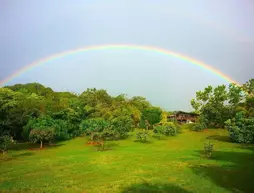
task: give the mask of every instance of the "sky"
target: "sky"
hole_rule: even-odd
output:
[[[133,44],[143,46],[152,46],[176,52],[206,63],[220,71],[239,83],[243,83],[254,77],[254,0],[215,0],[211,1],[205,0],[123,0],[53,0],[34,1],[30,0],[0,0],[0,80],[4,79],[27,65],[39,60],[58,53],[82,47],[112,44]],[[170,56],[165,56],[148,51],[120,50],[105,50],[86,52],[51,61],[30,69],[3,85],[9,85],[20,83],[37,82],[50,87],[57,91],[68,91],[80,93],[89,88],[105,89],[114,96],[123,93],[129,96],[144,96],[154,105],[159,106],[166,110],[179,110],[192,111],[190,100],[195,97],[195,93],[209,85],[229,84],[228,82],[212,73],[187,62]]]

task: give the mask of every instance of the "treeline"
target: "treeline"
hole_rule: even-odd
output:
[[[16,140],[32,140],[35,142],[39,142],[57,140],[64,140],[86,134],[94,138],[96,133],[103,133],[106,138],[120,139],[126,137],[128,132],[132,130],[136,127],[146,128],[147,126],[151,127],[161,121],[163,112],[159,107],[152,106],[145,98],[139,96],[128,98],[124,95],[120,95],[115,97],[109,95],[106,90],[88,89],[79,95],[68,92],[56,92],[51,89],[37,83],[30,83],[28,84],[18,84],[11,86],[0,88],[0,135],[8,134]]]
[[[236,86],[235,84],[231,84],[227,87],[226,85],[221,85],[214,88],[211,86],[206,87],[203,91],[198,91],[196,94],[196,98],[191,101],[192,106],[200,115],[199,124],[194,127],[197,130],[201,130],[208,127],[212,127],[227,128],[229,131],[230,137],[233,141],[241,143],[254,143],[254,79],[252,79],[240,86]]]

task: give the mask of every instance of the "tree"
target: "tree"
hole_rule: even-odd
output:
[[[254,79],[252,79],[250,80],[243,85],[243,88],[246,93],[247,97],[246,95],[246,100],[244,106],[245,110],[249,117],[254,117]]]
[[[130,103],[136,107],[136,108],[142,112],[143,110],[148,108],[152,106],[146,99],[146,98],[139,96],[135,96],[130,99]]]
[[[25,139],[28,139],[30,134],[31,130],[35,128],[38,129],[47,130],[48,128],[52,128],[54,131],[54,139],[59,140],[63,140],[70,139],[72,135],[73,129],[73,125],[72,124],[67,121],[69,120],[53,119],[52,117],[48,116],[41,116],[41,117],[34,119],[30,119],[27,125],[24,127],[23,132],[22,134]]]
[[[125,138],[127,135],[129,131],[131,131],[133,125],[133,121],[130,117],[126,116],[120,116],[115,118],[110,122],[111,126],[110,128],[115,134],[114,139],[116,139]]]
[[[93,137],[94,133],[98,133],[102,132],[102,131],[110,126],[110,123],[107,121],[101,118],[90,118],[92,119],[87,119],[82,121],[80,125],[80,128],[81,132],[87,135],[89,135],[91,136],[91,140],[93,140]]]
[[[204,91],[200,91],[196,92],[196,99],[191,99],[191,104],[195,111],[200,113],[201,114],[200,118],[200,122],[205,125],[209,126],[223,127],[225,121],[235,114],[236,110],[236,108],[240,103],[243,99],[243,96],[240,88],[233,84],[230,84],[228,91],[225,85],[221,85],[214,88],[211,86],[205,87]]]
[[[143,110],[142,113],[140,125],[143,128],[147,127],[146,126],[145,121],[148,121],[149,125],[153,126],[153,125],[158,123],[160,122],[162,118],[161,113],[162,115],[162,110],[158,107],[150,107],[148,108]]]
[[[254,94],[254,79],[251,79],[248,81],[244,84],[243,83],[243,87],[244,91],[248,93],[249,94]]]
[[[42,150],[43,146],[43,143],[46,141],[51,142],[53,140],[54,136],[54,130],[53,128],[49,128],[47,129],[32,129],[29,135],[30,140],[34,143],[39,142],[40,142],[40,147]]]
[[[245,112],[238,112],[234,118],[230,119],[225,122],[226,127],[229,131],[230,134],[230,138],[234,141],[240,143],[253,143],[254,141],[254,118],[252,117],[247,117]]]

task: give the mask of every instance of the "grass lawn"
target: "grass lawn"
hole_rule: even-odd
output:
[[[150,138],[149,143],[144,144],[138,142],[134,142],[135,138],[134,134],[125,140],[113,142],[107,142],[111,150],[102,152],[96,151],[96,147],[86,145],[88,139],[82,138],[78,138],[60,143],[53,147],[47,148],[43,150],[29,150],[29,144],[18,144],[9,153],[8,159],[4,160],[0,160],[0,192],[73,192],[85,192],[89,193],[112,192],[168,192],[197,193],[197,192],[206,193],[246,192],[254,193],[254,146],[235,144],[229,141],[226,130],[217,130],[211,129],[206,132],[194,132],[186,131],[175,137],[171,137],[159,140]],[[211,159],[207,159],[202,156],[203,154],[204,142],[209,139],[214,145],[214,151]]]

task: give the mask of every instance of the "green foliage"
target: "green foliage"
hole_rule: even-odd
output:
[[[112,130],[116,133],[116,137],[115,135],[114,139],[118,139],[127,137],[128,132],[132,130],[133,122],[133,121],[130,117],[124,116],[120,116],[112,120],[111,121],[111,130]]]
[[[15,142],[11,136],[6,134],[5,134],[1,136],[0,137],[0,149],[2,152],[3,153],[7,152],[8,150],[9,149],[10,149]]]
[[[25,139],[29,139],[28,138],[32,129],[46,129],[50,128],[54,129],[54,139],[59,140],[65,140],[75,136],[79,134],[78,133],[74,133],[73,130],[73,125],[71,124],[67,121],[58,119],[54,119],[49,116],[43,116],[35,119],[31,119],[25,127],[24,126],[23,132],[22,134]]]
[[[25,94],[30,94],[34,93],[40,96],[49,96],[54,94],[54,92],[51,88],[47,88],[42,85],[38,83],[29,83],[27,84],[16,84],[12,86],[6,86],[6,88],[10,89],[17,92],[17,91]]]
[[[204,144],[204,148],[205,156],[208,158],[210,158],[212,154],[214,145],[210,142],[205,142]]]
[[[244,91],[248,93],[249,94],[254,94],[254,79],[250,79],[250,80],[246,82],[243,86]]]
[[[146,99],[146,98],[139,96],[134,96],[136,97],[132,97],[130,100],[130,103],[133,105],[141,112],[146,109],[152,106]]]
[[[237,107],[243,99],[243,96],[241,88],[233,84],[230,84],[228,90],[225,85],[221,85],[214,88],[211,86],[205,87],[204,91],[200,91],[196,92],[196,99],[191,99],[191,104],[195,111],[201,113],[200,122],[207,125],[208,126],[218,127],[222,127],[224,126],[224,122],[236,113],[236,109]]]
[[[120,139],[126,137],[128,132],[139,126],[140,122],[144,121],[146,127],[145,119],[152,125],[160,121],[161,110],[157,107],[153,107],[144,97],[133,97],[129,100],[124,94],[114,97],[110,96],[106,90],[88,89],[79,96],[69,92],[56,92],[49,88],[37,83],[31,83],[27,84],[18,84],[11,86],[0,88],[0,134],[7,131],[17,140],[29,140],[29,135],[32,129],[37,128],[45,129],[50,128],[55,128],[54,140],[66,140],[84,134],[91,135],[91,132],[104,132],[107,140],[111,139]],[[95,124],[93,119],[102,119]]]
[[[86,135],[90,135],[92,139],[95,132],[96,133],[102,135],[105,140],[112,140],[121,139],[127,137],[128,133],[132,128],[132,124],[133,120],[129,117],[121,116],[115,118],[110,121],[107,121],[101,118],[94,118],[85,120],[81,122],[80,127],[81,131],[85,133]]]
[[[40,148],[44,147],[43,146],[43,143],[46,141],[50,142],[50,144],[54,137],[54,128],[41,129],[40,127],[40,129],[36,128],[37,129],[32,129],[29,135],[30,140],[34,143],[39,142],[41,143]]]
[[[16,139],[20,139],[23,126],[27,123],[29,119],[39,116],[40,112],[39,110],[40,102],[40,98],[36,95],[31,95],[25,96],[24,94],[17,92],[15,92],[9,89],[5,88],[0,88],[0,131],[1,133],[7,131]]]
[[[153,131],[156,135],[174,136],[178,134],[179,132],[179,127],[175,125],[175,124],[171,122],[166,122],[168,123],[165,123],[162,125],[155,126],[155,127]]]
[[[202,130],[206,129],[206,125],[203,123],[196,123],[198,124],[194,124],[191,129],[193,131],[204,131]]]
[[[162,116],[162,110],[160,108],[156,107],[151,107],[144,109],[142,112],[141,120],[140,123],[140,127],[142,128],[146,128],[146,124],[145,121],[148,121],[149,125],[153,126],[153,125],[158,123],[161,121],[162,117],[161,114]]]
[[[140,131],[136,133],[136,137],[137,141],[145,143],[146,142],[147,142],[149,135],[148,131],[144,129],[143,131]]]
[[[229,130],[230,136],[231,139],[236,142],[241,143],[254,143],[254,118],[252,117],[246,117],[246,113],[244,112],[238,112],[234,118],[232,119],[227,120],[225,123],[225,127]]]
[[[82,121],[80,125],[80,128],[81,132],[87,135],[91,135],[92,133],[101,132],[105,129],[109,127],[110,125],[111,124],[107,121],[101,118],[90,118],[92,119],[87,119]]]

